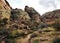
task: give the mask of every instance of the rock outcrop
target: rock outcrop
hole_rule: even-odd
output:
[[[60,31],[59,31],[55,30],[55,29],[52,25],[52,24],[57,23],[57,26],[55,27],[59,27],[59,29],[58,30],[60,29],[60,14],[60,10],[56,10],[49,12],[48,12],[41,16],[35,9],[31,7],[25,6],[25,9],[24,10],[16,8],[17,9],[12,9],[8,2],[5,0],[0,0],[0,37],[1,35],[0,40],[1,42],[3,38],[4,40],[5,38],[4,42],[5,40],[5,43],[15,43],[16,40],[16,43],[27,43],[34,42],[35,39],[39,39],[38,40],[36,43],[39,41],[39,43],[51,43],[51,39],[52,40],[56,37],[60,37]],[[8,23],[7,21],[8,19]],[[5,36],[7,37],[4,37]]]
[[[21,9],[19,9],[15,8],[17,9],[12,9],[11,16],[12,19],[15,20],[21,20],[19,21],[23,20],[27,21],[31,19],[30,18],[27,12],[26,12]]]
[[[17,28],[22,29],[29,29],[29,24],[28,26],[29,23],[27,22],[29,22],[31,18],[29,17],[28,13],[22,10],[23,9],[19,9],[15,8],[17,9],[12,9],[10,19],[11,20],[10,23],[11,26],[14,30],[14,28],[19,29]]]
[[[60,10],[53,10],[55,11],[48,12],[42,15],[43,21],[44,22],[47,24],[51,25],[55,23],[56,19],[60,18]]]
[[[11,10],[11,6],[9,4],[6,0],[0,0],[0,19],[1,19],[5,18],[10,19]]]
[[[25,6],[25,12],[27,12],[31,18],[33,20],[37,23],[40,23],[41,21],[41,17],[39,13],[33,8],[31,7]]]

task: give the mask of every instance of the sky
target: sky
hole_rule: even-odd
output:
[[[60,0],[7,0],[12,7],[13,8],[19,8],[24,10],[24,8],[27,4],[29,7],[32,7],[38,12],[42,15],[43,14],[47,12],[52,11],[58,9],[60,9]]]

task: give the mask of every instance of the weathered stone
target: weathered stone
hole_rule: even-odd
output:
[[[33,20],[37,23],[40,23],[41,21],[41,17],[39,13],[33,8],[31,7],[25,6],[25,11],[28,13],[32,20]]]
[[[12,19],[15,20],[29,20],[30,18],[28,14],[26,13],[28,12],[25,12],[21,9],[19,9],[15,8],[17,9],[12,9],[11,16]]]
[[[60,10],[53,10],[55,11],[48,12],[42,15],[43,21],[44,22],[49,25],[51,25],[55,23],[56,19],[60,18]]]
[[[11,9],[10,5],[9,4],[6,0],[0,0],[0,19],[1,19],[5,18],[10,19]]]

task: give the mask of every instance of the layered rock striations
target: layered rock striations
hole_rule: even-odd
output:
[[[45,22],[50,25],[54,24],[56,20],[60,18],[60,10],[53,10],[55,11],[48,12],[42,15],[43,21],[44,22]]]
[[[6,0],[0,0],[0,19],[1,19],[5,18],[10,19],[11,9],[10,5],[9,4]]]
[[[60,27],[60,10],[56,10],[49,12],[46,13],[41,16],[34,8],[27,6],[25,6],[24,10],[16,8],[16,9],[11,8],[11,7],[7,1],[5,0],[0,0],[0,37],[1,35],[0,40],[1,41],[0,43],[4,42],[2,43],[15,43],[16,40],[16,43],[27,43],[34,42],[34,40],[38,39],[38,42],[41,43],[50,43],[54,38],[59,37],[60,37],[60,32],[55,30],[58,29],[59,31]],[[58,27],[56,28],[55,28],[51,25],[53,25],[54,23],[55,27]],[[51,26],[49,26],[50,24]],[[7,37],[4,37],[5,36]]]
[[[33,20],[37,23],[40,23],[41,21],[41,16],[35,9],[31,7],[25,6],[25,12],[27,12],[31,18]]]

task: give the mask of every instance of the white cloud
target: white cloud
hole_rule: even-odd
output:
[[[19,8],[24,9],[25,5],[27,5],[34,8],[41,14],[45,13],[46,12],[51,11],[55,9],[59,9],[60,7],[60,0],[44,0],[46,1],[42,0],[7,0],[13,8]]]
[[[43,1],[45,0],[40,0],[40,4],[46,7],[46,8],[51,7],[56,8],[56,5],[55,0],[47,0]]]

